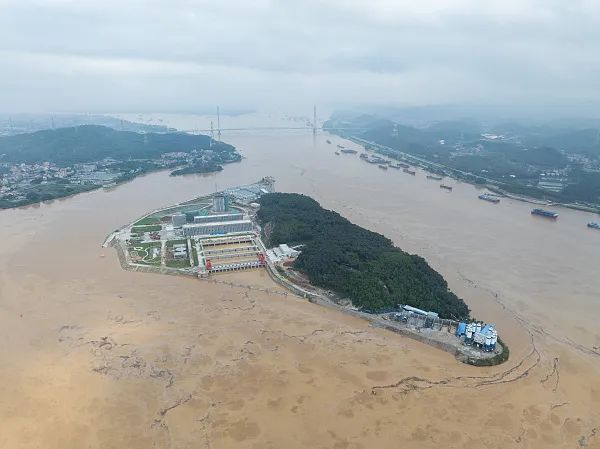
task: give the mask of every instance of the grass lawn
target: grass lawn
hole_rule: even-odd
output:
[[[143,218],[135,223],[134,226],[156,225],[160,223],[160,217],[153,216],[150,216]]]
[[[136,242],[129,244],[128,249],[132,256],[135,252],[142,259],[133,262],[135,263],[150,265],[161,265],[160,243],[155,242],[151,242],[145,243]],[[154,251],[155,247],[159,251]]]
[[[142,234],[146,232],[151,232],[163,230],[161,225],[143,225],[141,226],[133,226],[131,230],[133,233]]]
[[[189,260],[188,258],[185,259],[171,260],[166,261],[166,266],[172,268],[188,268],[190,267]]]

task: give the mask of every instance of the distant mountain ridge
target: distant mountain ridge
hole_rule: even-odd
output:
[[[44,130],[79,126],[84,125],[97,125],[106,126],[121,131],[148,132],[155,132],[159,133],[176,131],[175,129],[165,126],[161,123],[156,124],[152,123],[141,123],[123,119],[107,115],[91,114],[46,113],[42,114],[24,113],[17,114],[0,114],[0,136],[5,136],[29,133]]]
[[[51,162],[62,166],[77,163],[91,162],[109,158],[121,160],[132,159],[154,159],[167,152],[187,152],[211,148],[211,140],[209,136],[188,134],[180,132],[162,133],[147,133],[143,134],[129,131],[118,131],[105,126],[93,125],[82,125],[80,126],[46,130],[0,138],[0,162],[25,163]],[[217,141],[212,148],[216,149],[234,151],[234,147]]]

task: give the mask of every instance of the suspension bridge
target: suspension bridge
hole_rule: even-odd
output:
[[[304,126],[247,126],[222,128],[220,121],[220,108],[217,106],[216,121],[216,128],[213,120],[210,123],[210,128],[200,128],[184,130],[182,131],[191,134],[209,134],[213,140],[220,140],[222,132],[231,131],[229,132],[246,131],[261,131],[284,130],[297,130],[312,131],[315,135],[318,131],[329,130],[336,130],[334,131],[348,130],[357,131],[366,130],[366,128],[352,127],[330,127],[324,128],[323,125],[319,125],[317,118],[317,109],[315,104],[313,111],[313,118],[311,122],[308,118]]]

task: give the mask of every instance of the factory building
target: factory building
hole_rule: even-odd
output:
[[[215,222],[192,224],[183,225],[183,233],[185,237],[222,234],[252,231],[253,228],[251,220],[240,220],[225,222]]]
[[[219,213],[226,212],[228,208],[229,204],[228,197],[222,194],[217,194],[213,196],[213,200],[212,211],[215,212]]]
[[[280,244],[280,245],[271,249],[267,250],[267,257],[274,263],[295,259],[300,253],[300,252],[291,248],[286,244]]]
[[[232,214],[205,215],[203,215],[194,217],[193,221],[195,224],[204,223],[209,223],[231,221],[237,221],[245,219],[243,213],[234,213]]]
[[[187,223],[186,214],[182,213],[176,213],[171,216],[172,225],[175,227],[180,227]]]

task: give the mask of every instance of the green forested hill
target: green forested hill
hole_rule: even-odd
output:
[[[22,134],[0,138],[0,162],[33,163],[47,161],[52,162],[58,165],[66,165],[96,161],[109,157],[120,160],[131,159],[149,159],[156,158],[167,152],[189,152],[193,150],[209,149],[210,137],[202,135],[192,135],[184,133],[167,133],[163,134],[151,133],[142,134],[128,131],[118,131],[108,127],[93,125],[83,125],[74,127],[40,131],[28,134]],[[223,143],[217,143],[211,148],[217,152],[221,151],[234,152],[234,147]]]
[[[380,234],[369,231],[353,224],[335,212],[323,209],[316,201],[304,195],[280,193],[271,193],[263,196],[260,200],[261,207],[258,213],[258,219],[269,232],[266,238],[270,246],[282,243],[305,245],[295,264],[296,268],[306,273],[313,284],[336,292],[351,299],[354,305],[368,311],[380,311],[393,308],[401,303],[437,312],[443,317],[454,318],[466,318],[470,312],[464,301],[448,290],[447,284],[441,275],[431,268],[423,258],[408,254],[394,246],[390,240]]]

